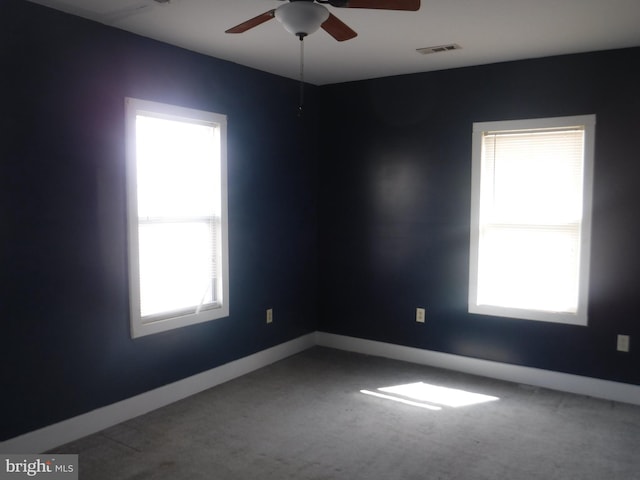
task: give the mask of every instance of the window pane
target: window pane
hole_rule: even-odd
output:
[[[575,313],[577,309],[579,270],[579,252],[577,248],[577,224],[574,229],[567,230],[502,227],[485,228],[481,235],[480,246],[478,284],[478,304],[492,305],[501,307]]]
[[[491,134],[486,136],[484,142],[485,146],[484,150],[483,209],[491,214],[485,221],[505,223],[509,222],[524,223],[561,223],[578,221],[582,214],[582,187],[583,183],[582,168],[584,134],[582,130],[531,132],[515,134]]]
[[[214,191],[211,186],[216,184],[217,160],[218,155],[216,130],[213,126],[184,122],[149,116],[138,115],[136,121],[136,149],[137,169],[138,213],[140,217],[159,217],[200,216],[215,215],[217,210]]]
[[[141,315],[146,316],[189,308],[193,311],[198,305],[214,303],[214,240],[212,224],[205,222],[195,223],[163,223],[139,224],[139,245]]]

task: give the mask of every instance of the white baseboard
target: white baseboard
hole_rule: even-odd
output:
[[[246,374],[314,346],[315,338],[312,333],[198,374],[127,399],[8,440],[0,443],[0,450],[3,454],[20,453],[41,453],[66,443],[70,442],[167,405],[212,387]]]
[[[399,360],[462,372],[512,382],[531,385],[604,399],[640,405],[640,386],[545,370],[508,364],[403,346],[322,332],[316,332],[316,345]]]

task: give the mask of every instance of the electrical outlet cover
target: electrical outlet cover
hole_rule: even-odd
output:
[[[627,335],[618,335],[617,338],[617,350],[623,352],[629,352],[630,346],[630,337]]]

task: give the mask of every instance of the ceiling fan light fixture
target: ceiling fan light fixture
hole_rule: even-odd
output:
[[[318,30],[323,23],[329,18],[329,11],[325,7],[314,2],[304,1],[296,1],[282,5],[276,9],[274,15],[277,20],[281,22],[287,31],[301,38],[311,34]]]

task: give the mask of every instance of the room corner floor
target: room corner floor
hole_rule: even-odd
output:
[[[81,479],[101,480],[186,479],[258,479],[263,480],[350,479],[567,480],[640,479],[640,407],[515,384],[386,359],[317,347],[173,404],[59,448],[53,452],[79,454]]]

